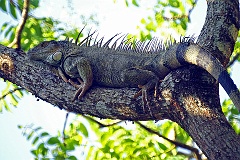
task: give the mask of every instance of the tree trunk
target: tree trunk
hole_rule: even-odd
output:
[[[188,66],[175,70],[165,77],[159,88],[159,93],[158,97],[154,98],[152,92],[149,96],[149,108],[151,108],[152,116],[147,108],[143,111],[143,105],[140,98],[136,99],[131,98],[139,89],[123,88],[119,89],[94,86],[89,91],[82,100],[71,101],[76,90],[75,88],[61,80],[54,72],[54,68],[40,63],[30,61],[24,52],[13,49],[0,45],[0,77],[10,81],[24,88],[36,96],[60,108],[76,113],[93,115],[101,118],[105,118],[131,120],[152,120],[169,119],[175,121],[185,129],[209,159],[240,159],[240,137],[236,134],[223,115],[219,101],[219,97],[217,84],[213,78],[207,73],[201,69],[195,66]],[[198,40],[198,44],[212,53],[225,65],[226,65],[232,52],[238,34],[239,24],[238,18],[239,12],[239,2],[236,0],[217,0],[213,1],[208,1],[208,12],[204,26]]]

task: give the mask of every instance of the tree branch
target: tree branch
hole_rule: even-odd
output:
[[[113,126],[118,124],[122,122],[125,122],[121,120],[120,121],[109,124],[104,124],[100,122],[89,116],[82,115],[83,117],[98,124],[100,127],[100,128]]]
[[[69,114],[69,112],[67,112],[66,115],[63,129],[62,133],[63,135],[63,141],[66,139],[65,132],[67,122]]]
[[[28,16],[29,4],[29,0],[24,0],[24,3],[22,12],[22,16],[20,21],[16,29],[16,31],[15,36],[13,42],[8,45],[10,47],[14,47],[12,46],[16,45],[16,48],[20,49],[21,47],[21,34],[25,24]]]
[[[1,96],[0,99],[0,100],[5,98],[7,95],[12,94],[17,91],[25,90],[26,89],[19,87],[21,88],[16,88],[12,90],[11,90],[7,93]]]
[[[240,57],[240,53],[238,52],[226,66],[226,68],[227,68],[233,65],[234,62]]]
[[[189,22],[191,22],[191,17],[190,19],[191,15],[191,14],[198,1],[199,0],[195,0],[195,2],[193,2],[193,5],[189,10],[187,15],[183,15],[175,16],[171,17],[171,18],[163,16],[163,19],[167,21],[175,20],[179,19],[188,18]]]
[[[236,40],[238,36],[239,24],[239,0],[217,0],[213,1],[211,0],[207,0],[208,7],[207,8],[207,14],[205,23],[202,29],[197,42],[199,45],[212,53],[214,57],[218,58],[221,63],[225,66],[228,64],[231,55],[233,51]]]
[[[25,53],[21,52],[23,51],[13,49],[0,45],[0,58],[9,60],[5,62],[0,64],[0,77],[10,81],[20,86],[24,86],[24,88],[36,96],[62,109],[76,113],[85,114],[96,116],[100,118],[106,118],[128,120],[147,120],[154,119],[148,111],[144,112],[142,108],[142,102],[141,98],[133,99],[133,95],[140,89],[132,88],[118,88],[120,89],[102,87],[94,86],[88,91],[81,101],[79,100],[72,102],[72,99],[76,91],[76,89],[68,83],[66,83],[59,78],[53,71],[55,68],[44,64],[40,62],[34,62],[29,60]],[[160,119],[165,116],[170,112],[169,108],[164,107],[166,102],[164,100],[159,102],[159,110],[153,113],[155,118]],[[150,107],[154,107],[155,105],[153,100],[152,102]],[[151,101],[154,99],[153,95],[149,97]],[[161,113],[161,108],[164,112]]]

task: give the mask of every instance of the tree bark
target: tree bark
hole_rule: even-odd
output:
[[[24,52],[0,45],[0,77],[10,81],[22,87],[43,100],[68,111],[81,114],[87,114],[103,118],[135,120],[152,120],[169,119],[176,122],[185,129],[209,159],[240,159],[240,137],[236,134],[223,115],[219,101],[218,87],[216,81],[207,73],[201,69],[195,66],[187,66],[173,71],[164,79],[159,88],[159,95],[153,98],[153,93],[149,93],[149,107],[153,115],[152,116],[147,106],[144,113],[141,98],[133,99],[133,95],[139,90],[132,88],[123,88],[119,89],[94,86],[87,93],[82,100],[71,101],[76,90],[75,88],[61,80],[55,73],[53,67],[39,63],[30,61]],[[239,24],[239,2],[236,0],[219,0],[212,1],[208,0],[208,12],[204,26],[198,40],[198,44],[209,51],[225,65],[226,65],[232,52],[238,34]]]

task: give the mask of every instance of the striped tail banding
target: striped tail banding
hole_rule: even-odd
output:
[[[186,63],[196,65],[204,69],[210,73],[222,86],[229,96],[237,109],[240,111],[240,93],[237,87],[234,83],[230,76],[222,65],[219,60],[214,57],[208,52],[206,51],[196,44],[182,43],[181,43],[177,49],[176,53],[176,57],[178,61],[181,65],[186,65]]]

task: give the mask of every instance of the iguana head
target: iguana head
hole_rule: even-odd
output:
[[[68,43],[71,43],[68,41],[55,41],[51,40],[53,41],[46,41],[41,43],[35,47],[28,51],[28,55],[31,60],[41,61],[54,66],[58,66],[60,65],[62,60],[65,53],[64,53],[68,47]]]

